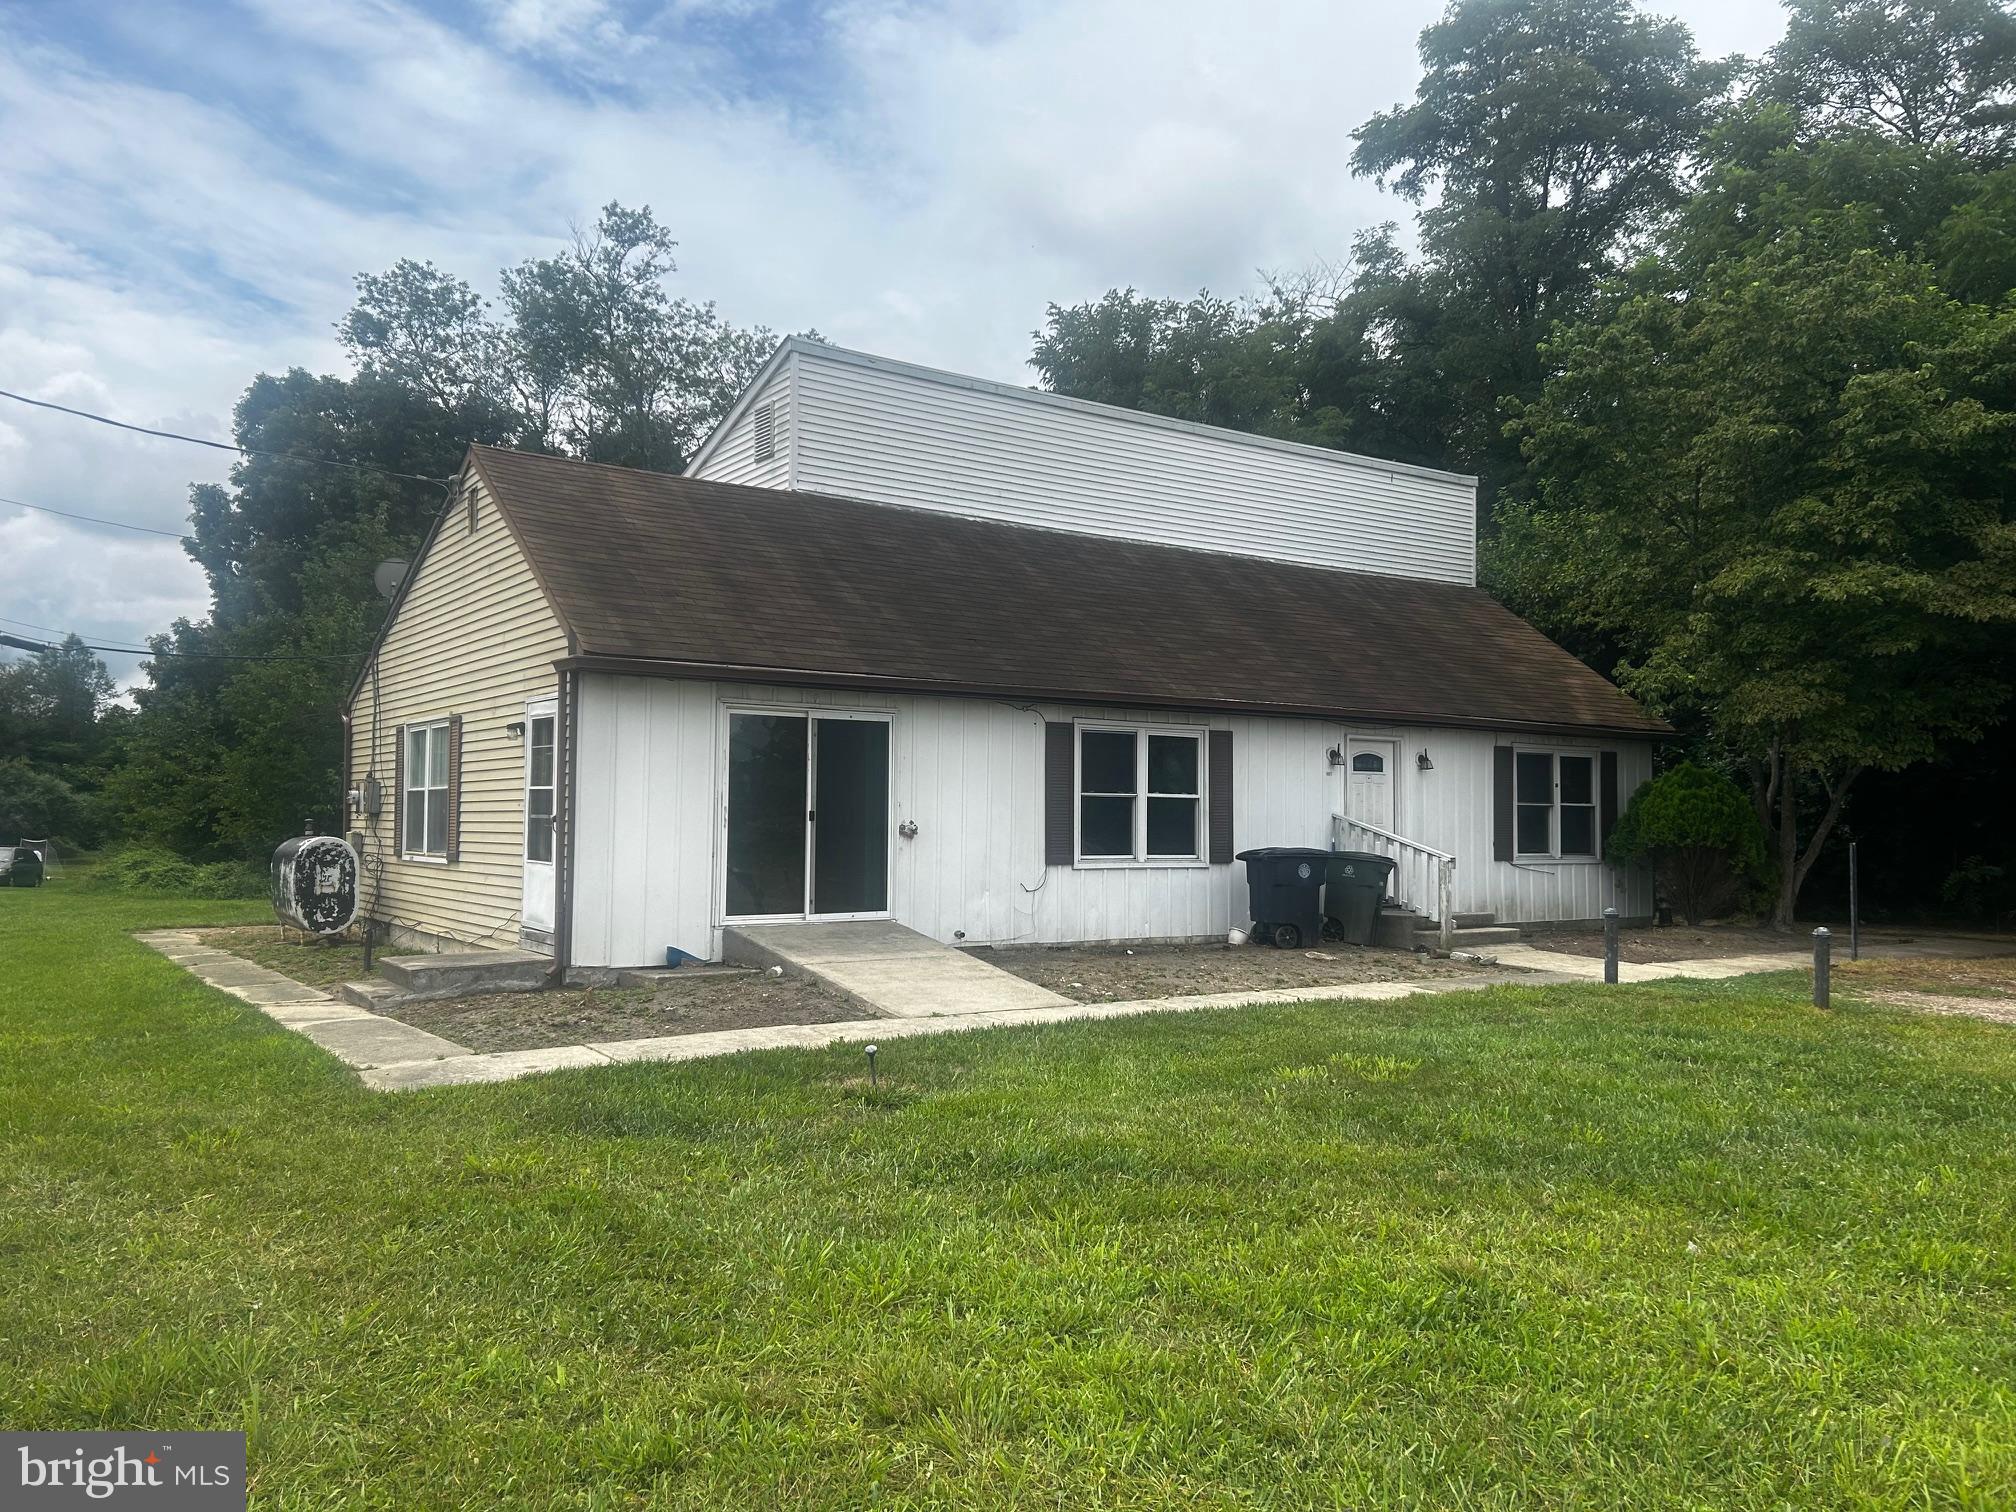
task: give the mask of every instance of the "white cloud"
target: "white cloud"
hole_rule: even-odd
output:
[[[1002,8],[963,1],[849,0],[786,14],[758,0],[674,0],[657,8],[598,0],[487,0],[473,29],[457,30],[406,0],[243,0],[233,16],[152,3],[129,15],[117,49],[56,39],[0,12],[0,128],[10,152],[0,178],[0,386],[86,404],[126,418],[223,438],[234,399],[257,370],[338,365],[330,327],[348,304],[351,276],[407,255],[432,259],[488,289],[498,268],[547,249],[609,199],[651,204],[681,240],[679,292],[717,300],[730,320],[821,331],[851,344],[1018,382],[1046,301],[1073,302],[1126,282],[1157,293],[1248,289],[1256,272],[1337,258],[1358,228],[1407,210],[1348,173],[1349,128],[1412,92],[1414,36],[1441,5],[1221,4],[1214,0],[1050,0]],[[202,607],[201,577],[171,543],[65,526],[0,508],[0,549],[29,553],[33,574],[10,571],[0,613],[131,637]],[[0,494],[170,529],[181,524],[189,481],[222,477],[226,458],[34,412],[0,413]],[[1780,29],[1776,14],[1747,0],[1693,0],[1677,7],[1707,49],[1760,51]],[[163,65],[111,71],[98,60],[151,50]]]

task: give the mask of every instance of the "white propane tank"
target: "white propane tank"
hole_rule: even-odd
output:
[[[355,919],[359,894],[359,864],[356,851],[341,837],[306,835],[285,840],[275,852],[270,866],[272,903],[282,924],[326,937],[343,933]]]

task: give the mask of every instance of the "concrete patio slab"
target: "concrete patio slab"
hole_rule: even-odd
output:
[[[968,1013],[1008,1012],[1067,1003],[1070,999],[888,920],[855,922],[740,926],[724,930],[724,956],[732,962],[779,967],[788,974],[811,978],[850,999],[870,1014],[894,1018],[935,1017]]]

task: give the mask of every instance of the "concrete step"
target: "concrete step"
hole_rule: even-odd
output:
[[[842,922],[732,926],[723,931],[723,956],[730,963],[779,968],[786,973],[817,981],[878,1017],[911,1018],[1069,1005],[1069,999],[892,921]]]
[[[383,980],[408,1000],[444,998],[486,993],[536,990],[546,985],[552,963],[549,957],[531,952],[498,950],[448,954],[383,957],[377,965]]]
[[[383,980],[376,978],[342,983],[334,989],[335,996],[348,1004],[374,1012],[388,1013],[397,1005],[407,1000],[407,995]]]
[[[1473,950],[1481,947],[1517,943],[1521,937],[1521,930],[1510,926],[1456,928],[1451,933],[1450,948],[1458,950]],[[1439,942],[1439,937],[1433,929],[1421,931],[1422,943],[1434,946]]]
[[[1457,912],[1452,913],[1452,922],[1457,929],[1478,928],[1488,928],[1496,925],[1496,916],[1494,912]]]

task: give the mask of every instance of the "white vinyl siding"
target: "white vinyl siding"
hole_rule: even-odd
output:
[[[553,694],[558,682],[553,662],[567,654],[566,639],[501,513],[473,480],[479,495],[475,530],[468,530],[466,504],[460,501],[417,563],[397,616],[377,655],[377,685],[367,676],[351,706],[350,783],[357,787],[368,774],[380,782],[385,801],[377,819],[354,815],[350,823],[364,832],[366,856],[384,860],[382,871],[363,880],[366,905],[377,888],[377,917],[395,928],[477,945],[518,948],[523,894],[526,740],[508,727],[525,722],[527,700]],[[393,850],[396,739],[399,726],[439,721],[452,713],[462,715],[458,858],[454,865],[396,855]]]
[[[986,700],[593,675],[583,678],[580,729],[580,857],[574,879],[574,958],[582,966],[662,963],[667,944],[712,957],[720,951],[720,724],[729,705],[857,709],[891,715],[892,828],[914,823],[915,834],[896,838],[890,874],[890,911],[897,920],[941,941],[985,944],[1221,937],[1248,918],[1244,867],[1175,863],[1045,867],[1043,842],[1043,732],[1045,721],[1233,732],[1234,846],[1328,845],[1331,813],[1343,805],[1347,770],[1331,768],[1327,753],[1357,736],[1397,742],[1396,826],[1401,833],[1457,855],[1455,908],[1496,913],[1505,922],[1597,919],[1612,904],[1628,917],[1649,917],[1653,902],[1647,878],[1601,865],[1498,864],[1492,858],[1492,733],[1042,704],[1024,709]],[[1652,773],[1650,742],[1563,740],[1557,750],[1618,752],[1620,805]],[[1426,749],[1433,768],[1419,771],[1413,756]]]
[[[708,459],[708,467],[695,475],[715,481],[776,488],[790,487],[792,439],[796,426],[792,395],[792,365],[788,360],[727,419],[726,428]],[[763,455],[759,443],[759,415],[768,411],[768,455]]]
[[[794,341],[784,361],[690,469],[704,478],[785,486],[774,465],[760,477],[749,461],[754,403],[775,402],[779,451],[795,458],[788,487],[1024,524],[1351,570],[1469,584],[1475,581],[1475,482],[1466,477],[1151,417]]]

